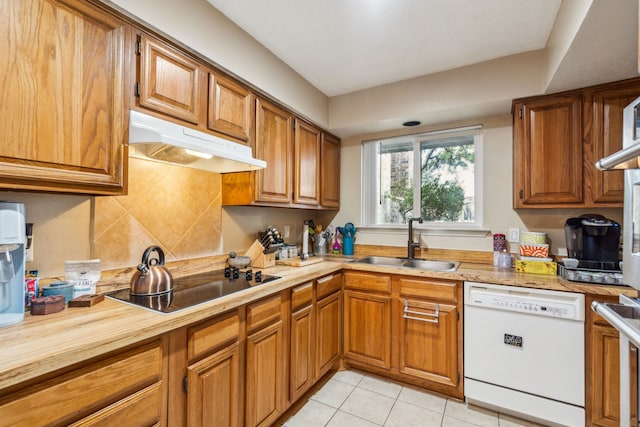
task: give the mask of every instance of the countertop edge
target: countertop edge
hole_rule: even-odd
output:
[[[268,269],[269,274],[278,275],[281,279],[170,314],[162,314],[106,298],[102,303],[90,308],[67,308],[62,312],[44,316],[26,316],[22,323],[0,329],[0,340],[4,343],[0,358],[0,390],[76,364],[153,338],[171,331],[206,319],[237,307],[314,279],[343,270],[373,272],[466,281],[485,282],[507,285],[575,292],[595,295],[616,296],[622,293],[635,298],[639,293],[633,288],[622,286],[591,285],[568,281],[559,277],[519,273],[509,270],[498,269],[488,265],[463,263],[456,272],[439,272],[393,267],[375,266],[332,260],[301,267],[277,266]]]

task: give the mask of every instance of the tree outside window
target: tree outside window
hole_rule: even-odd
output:
[[[467,131],[454,130],[375,141],[365,143],[365,151],[375,149],[375,156],[365,156],[365,158],[376,159],[373,165],[365,163],[363,169],[366,178],[376,177],[376,197],[367,199],[375,202],[375,206],[364,207],[376,213],[365,212],[365,218],[369,218],[369,225],[394,224],[404,224],[417,212],[425,221],[435,223],[474,223],[476,206],[475,190],[476,156],[476,140],[481,130],[475,128]],[[371,224],[373,217],[375,223]]]

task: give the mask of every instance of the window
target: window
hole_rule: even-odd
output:
[[[481,163],[480,154],[482,130],[481,126],[475,126],[363,142],[363,225],[376,226],[406,224],[409,218],[421,216],[427,224],[440,226],[452,225],[461,226],[481,226],[480,167]]]

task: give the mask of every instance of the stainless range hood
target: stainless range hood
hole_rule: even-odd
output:
[[[266,167],[266,162],[252,157],[252,151],[250,147],[148,115],[131,109],[130,113],[129,132],[130,156],[221,173],[247,171],[261,169]]]

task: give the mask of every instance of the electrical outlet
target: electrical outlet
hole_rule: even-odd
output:
[[[508,240],[510,242],[519,242],[520,238],[520,232],[519,228],[511,228],[509,229]]]
[[[289,238],[290,234],[290,227],[289,225],[285,225],[284,227],[284,231],[283,238],[285,239]]]
[[[31,245],[29,248],[25,248],[25,261],[28,262],[33,262],[34,260],[33,254],[34,250],[33,244],[33,240],[31,240]]]

